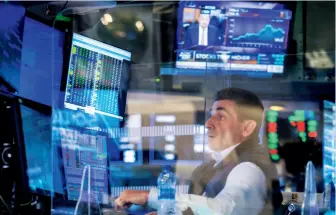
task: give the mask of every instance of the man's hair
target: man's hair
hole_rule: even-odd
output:
[[[257,95],[249,91],[243,89],[237,88],[224,88],[216,93],[215,100],[215,101],[224,100],[228,100],[233,101],[236,103],[237,107],[238,118],[240,121],[247,120],[252,120],[256,121],[257,125],[256,129],[254,133],[258,134],[262,123],[264,107],[261,101]]]

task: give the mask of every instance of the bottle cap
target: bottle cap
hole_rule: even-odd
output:
[[[316,190],[315,173],[315,168],[312,162],[310,160],[307,164],[306,168],[305,185],[305,192],[312,193],[316,194]]]
[[[163,167],[163,171],[172,171],[172,170],[171,166],[166,165],[164,166]]]

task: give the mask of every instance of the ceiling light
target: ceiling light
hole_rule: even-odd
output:
[[[102,24],[104,25],[108,25],[109,24],[104,18],[103,16],[101,19]]]
[[[106,22],[107,21],[109,23],[113,22],[113,19],[111,15],[106,13],[107,14],[103,14],[105,15],[103,16]]]
[[[280,105],[272,105],[274,106],[270,106],[270,110],[277,111],[282,111],[286,108],[284,106]]]
[[[176,117],[173,115],[159,115],[155,117],[155,121],[159,123],[174,123],[176,121]]]
[[[144,30],[144,26],[142,22],[141,21],[137,21],[135,24],[135,25],[138,30],[139,31],[143,31]]]

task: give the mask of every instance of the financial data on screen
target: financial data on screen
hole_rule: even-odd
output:
[[[285,56],[288,44],[288,38],[290,22],[292,18],[292,11],[284,9],[282,4],[274,3],[267,4],[260,2],[229,2],[181,1],[179,5],[178,14],[177,39],[176,64],[176,70],[161,69],[161,74],[176,75],[203,75],[207,72],[219,72],[232,71],[232,74],[245,74],[249,72],[261,74],[279,74],[283,73],[284,69]]]
[[[54,127],[53,135],[60,143],[62,150],[63,163],[68,199],[70,200],[91,201],[100,203],[104,201],[104,197],[108,195],[108,184],[107,140],[106,136],[98,134],[85,132],[69,128],[58,128]]]
[[[65,101],[65,107],[74,110],[80,110],[90,114],[94,114],[96,113],[108,116],[123,119],[119,110],[119,100],[125,79],[128,79],[128,73],[131,56],[130,52],[114,47],[98,41],[75,33],[73,36],[70,59],[67,79]]]

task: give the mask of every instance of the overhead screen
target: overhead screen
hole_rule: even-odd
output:
[[[26,16],[25,22],[23,38],[20,83],[20,89],[19,94],[20,96],[52,107],[53,97],[57,97],[60,88],[63,64],[63,53],[65,33],[30,18]]]
[[[292,17],[291,11],[283,9],[283,5],[275,3],[253,2],[205,2],[199,1],[191,2],[182,1],[179,6],[178,13],[177,42],[176,65],[176,70],[161,70],[161,73],[168,74],[188,74],[195,75],[221,71],[228,71],[235,73],[257,72],[262,73],[283,73],[284,67],[284,60],[288,42],[288,33],[290,21]]]

